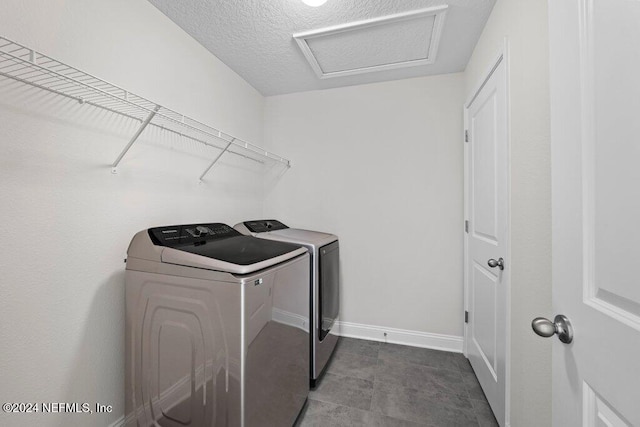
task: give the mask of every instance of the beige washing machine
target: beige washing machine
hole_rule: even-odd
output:
[[[315,231],[291,228],[276,220],[254,220],[237,224],[233,227],[245,235],[252,235],[266,240],[292,243],[298,245],[302,245],[308,249],[311,257],[310,270],[310,310],[311,316],[310,339],[310,386],[315,388],[338,342],[339,338],[334,329],[339,315],[339,238],[332,234]]]
[[[292,426],[307,400],[309,355],[309,256],[306,248],[289,243],[270,241],[242,235],[226,224],[212,223],[151,228],[137,233],[129,245],[126,272],[126,353],[125,426],[195,427],[212,426]]]

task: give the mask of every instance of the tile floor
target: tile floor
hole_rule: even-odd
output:
[[[306,410],[298,423],[298,427],[353,426],[391,427],[396,426],[435,426],[439,427],[460,426],[498,426],[478,382],[466,358],[461,354],[347,338],[342,338],[323,378],[317,388],[310,393]]]

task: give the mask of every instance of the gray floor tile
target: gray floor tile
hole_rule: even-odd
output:
[[[472,400],[472,401],[479,425],[482,427],[499,427],[495,417],[488,403],[484,400]]]
[[[333,403],[365,410],[369,410],[370,408],[373,391],[373,381],[338,375],[326,372],[317,389],[309,393],[309,398],[326,402]]]
[[[341,337],[338,344],[336,348],[336,354],[344,353],[345,352],[358,354],[364,356],[377,358],[379,353],[380,343],[372,341],[350,338],[345,337]]]
[[[420,423],[432,426],[478,426],[476,415],[469,399],[445,393],[434,396],[419,389],[398,386],[388,384],[376,383],[372,404],[372,411],[392,417]]]
[[[417,423],[393,418],[380,414],[340,405],[336,404],[312,400],[310,399],[303,419],[298,427],[348,427],[352,426],[363,427],[417,427],[421,425]]]
[[[347,338],[341,338],[333,358],[317,388],[309,394],[309,404],[297,427],[353,426],[392,427],[410,427],[421,426],[444,427],[466,426],[473,427],[495,427],[497,424],[476,377],[468,361],[462,354]]]
[[[380,359],[376,369],[376,381],[381,383],[394,384],[402,386],[424,390],[425,392],[434,394],[441,393],[449,393],[468,398],[467,387],[463,381],[462,375],[459,372],[451,370],[438,369],[426,366]]]
[[[486,401],[485,395],[481,387],[475,374],[471,373],[462,373],[462,378],[470,398],[473,399],[483,400]]]
[[[473,374],[474,372],[469,361],[464,355],[460,354],[457,356],[456,361],[461,372],[469,373]]]
[[[457,354],[453,353],[429,349],[413,347],[401,345],[383,343],[380,348],[379,358],[388,361],[396,361],[417,364],[437,368],[461,371],[457,361]]]
[[[355,353],[339,352],[334,355],[327,369],[327,372],[339,375],[348,376],[373,381],[375,376],[378,359],[374,357],[363,356]]]

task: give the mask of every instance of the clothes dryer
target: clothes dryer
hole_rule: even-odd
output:
[[[272,241],[288,242],[306,247],[311,255],[310,270],[310,311],[311,315],[310,338],[310,384],[313,389],[321,377],[339,340],[338,335],[329,332],[335,332],[334,327],[339,315],[339,239],[336,235],[315,231],[291,228],[276,220],[254,220],[236,224],[234,228],[244,234]]]
[[[151,228],[137,233],[129,246],[125,277],[126,299],[126,355],[125,424],[129,426],[236,426],[249,427],[270,425],[289,426],[294,424],[307,399],[309,355],[309,256],[305,248],[298,245],[244,236],[226,224],[212,223]]]

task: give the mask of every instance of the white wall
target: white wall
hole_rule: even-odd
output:
[[[507,34],[511,43],[512,277],[512,426],[550,425],[550,342],[530,333],[529,323],[536,315],[550,314],[550,211],[546,3],[521,0],[499,0],[465,73],[286,95],[266,99],[144,0],[29,0],[4,0],[0,20],[0,33],[247,140],[264,144],[293,160],[293,167],[278,179],[267,180],[252,163],[225,156],[203,186],[195,183],[212,154],[158,133],[145,137],[122,162],[119,175],[111,175],[109,166],[135,129],[136,124],[11,83],[0,83],[0,176],[1,286],[0,401],[99,402],[116,406],[112,415],[68,415],[0,416],[1,425],[107,425],[123,414],[123,258],[132,233],[152,225],[217,220],[233,223],[246,218],[275,217],[292,226],[331,231],[341,237],[342,275],[342,321],[455,336],[462,336],[462,105],[467,94],[474,87]]]
[[[463,168],[462,113],[464,80],[461,73],[270,97],[265,100],[265,141],[275,152],[287,152],[295,163],[274,188],[266,188],[265,216],[279,219],[289,226],[332,232],[340,236],[342,280],[340,320],[353,323],[456,336],[462,336],[462,280]]]
[[[118,175],[111,175],[109,166],[134,132],[136,123],[0,79],[0,232],[3,238],[0,247],[0,344],[0,402],[98,402],[115,406],[112,415],[74,415],[54,414],[20,415],[0,413],[0,426],[65,426],[108,425],[123,415],[124,367],[124,258],[129,241],[136,231],[155,225],[216,220],[229,223],[262,215],[262,176],[252,163],[228,156],[211,172],[206,184],[198,185],[196,180],[214,154],[157,132],[147,137],[124,158]],[[261,143],[263,128],[263,100],[262,96],[144,0],[5,0],[0,15],[0,32],[5,36],[35,48],[139,94],[253,142]]]
[[[511,267],[511,426],[551,426],[551,340],[541,339],[531,331],[530,321],[537,316],[552,316],[551,305],[551,225],[549,68],[548,47],[547,2],[543,1],[517,0],[498,0],[465,72],[466,94],[470,95],[488,69],[507,35],[509,43],[510,106],[511,204],[511,253],[508,260]]]

